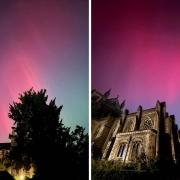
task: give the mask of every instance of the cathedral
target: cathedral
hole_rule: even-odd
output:
[[[163,160],[172,161],[177,164],[179,158],[180,143],[178,127],[176,123],[174,115],[169,115],[166,109],[166,103],[157,101],[154,107],[147,109],[143,109],[141,105],[138,107],[136,112],[130,113],[124,109],[125,102],[119,103],[118,97],[114,98],[110,98],[110,90],[103,94],[95,90],[92,90],[92,127],[92,154],[93,158],[97,157],[102,159],[111,160],[119,160],[123,163],[127,163],[136,162],[140,160],[148,161],[149,160]]]

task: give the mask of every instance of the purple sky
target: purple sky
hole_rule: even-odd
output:
[[[32,87],[36,90],[43,88],[47,89],[47,94],[49,95],[49,99],[56,97],[56,101],[57,105],[63,105],[61,116],[64,120],[64,124],[73,128],[78,124],[84,127],[88,130],[88,0],[26,0],[22,1],[14,0],[5,0],[0,2],[0,80],[1,84],[0,99],[0,142],[4,142],[8,141],[8,135],[11,131],[12,122],[8,117],[9,102],[10,103],[17,100],[19,93],[28,90]]]
[[[172,114],[174,114],[180,127],[180,1],[176,0],[110,0],[93,0],[92,9],[92,87],[102,92],[104,92],[111,88],[113,96],[119,95],[119,101],[126,100],[126,106],[131,112],[136,110],[138,105],[142,105],[144,109],[154,107],[157,100],[166,101],[167,105],[167,111]]]

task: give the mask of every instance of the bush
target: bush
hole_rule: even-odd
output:
[[[123,163],[119,161],[114,161],[96,160],[92,160],[92,180],[137,180],[150,180],[154,179],[163,180],[179,180],[179,174],[178,169],[180,168],[174,168],[173,172],[170,169],[166,171],[159,169],[158,162],[150,162],[145,165],[147,166],[143,166],[139,163],[133,163],[125,165],[121,164]]]

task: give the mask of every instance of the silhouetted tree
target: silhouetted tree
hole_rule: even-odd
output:
[[[67,168],[68,169],[69,167],[74,171],[70,171],[73,173],[73,179],[88,179],[88,161],[89,163],[88,154],[88,143],[89,145],[88,135],[83,133],[85,129],[79,126],[76,126],[76,129],[70,133],[70,136],[69,140],[66,145],[66,154],[67,152],[66,158],[68,159],[63,160],[66,162]]]
[[[3,180],[14,180],[14,178],[6,171],[0,171],[0,179]]]
[[[36,173],[35,178],[38,179],[50,178],[52,179],[58,176],[60,177],[66,175],[68,180],[72,177],[75,179],[81,179],[82,176],[79,177],[80,170],[81,166],[87,173],[83,175],[88,179],[88,135],[84,133],[84,129],[78,125],[75,130],[71,132],[69,128],[65,127],[61,120],[59,120],[59,117],[62,106],[57,107],[55,103],[55,99],[47,103],[48,97],[46,94],[46,90],[40,90],[39,92],[35,92],[32,88],[30,90],[21,94],[19,98],[19,102],[14,102],[10,107],[9,117],[14,121],[13,133],[10,136],[12,141],[12,145],[9,156],[13,163],[17,169],[23,167],[27,169],[29,168],[31,164],[34,164],[36,168]],[[64,173],[69,170],[68,174]]]

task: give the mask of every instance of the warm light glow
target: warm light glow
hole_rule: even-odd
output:
[[[24,175],[20,175],[19,178],[20,180],[24,180],[25,178],[25,176]]]
[[[31,163],[31,168],[27,171],[23,168],[19,169],[17,173],[12,173],[14,172],[14,168],[13,167],[9,167],[7,170],[9,173],[10,174],[16,179],[14,180],[26,180],[26,177],[30,179],[32,179],[32,178],[34,175],[34,173],[35,175],[33,166]]]

